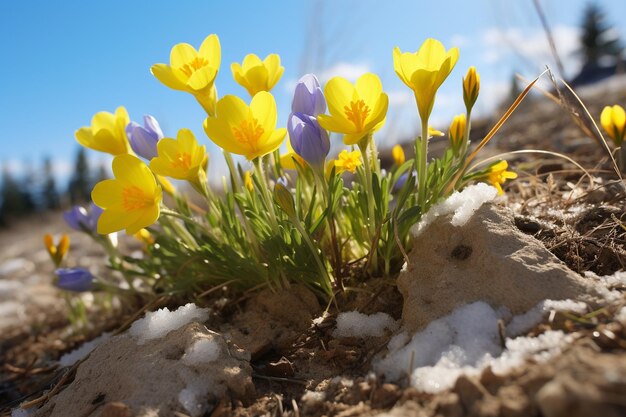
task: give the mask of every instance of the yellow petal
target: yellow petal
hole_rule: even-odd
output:
[[[446,57],[446,52],[444,46],[440,41],[430,38],[429,38],[421,46],[417,54],[419,61],[421,67],[427,70],[438,70]]]
[[[345,119],[337,117],[321,114],[317,116],[317,120],[321,127],[327,130],[334,132],[341,133],[350,132],[354,130],[354,125]]]
[[[327,82],[324,91],[330,115],[345,118],[344,107],[354,98],[355,88],[348,80],[342,77],[335,77]]]
[[[243,74],[243,70],[240,64],[236,62],[235,62],[231,64],[231,70],[233,77],[238,84],[242,85],[245,83],[245,79]]]
[[[92,201],[99,207],[105,209],[115,209],[122,210],[122,200],[123,184],[114,179],[107,179],[96,184],[93,189],[91,195]]]
[[[612,136],[612,108],[609,106],[605,106],[601,114],[601,124],[602,126],[609,135],[610,136]],[[78,139],[78,135],[80,131],[77,131],[76,134],[77,139]],[[81,142],[79,139],[79,143]]]
[[[196,58],[198,54],[194,47],[187,43],[179,43],[172,48],[170,55],[170,65],[175,68],[180,68],[192,61]]]
[[[276,54],[270,54],[264,59],[264,64],[267,69],[268,73],[268,78],[267,85],[268,91],[274,87],[281,77],[284,71],[284,67],[280,66],[280,56]]]
[[[245,84],[242,85],[247,89],[248,93],[252,96],[261,91],[268,91],[268,70],[263,66],[256,66],[249,69],[245,72]]]
[[[255,54],[249,54],[244,57],[244,59],[242,65],[244,72],[248,72],[251,68],[262,65],[262,62],[259,57]]]
[[[374,125],[378,125],[382,121],[384,122],[385,117],[388,110],[388,97],[386,93],[379,94],[379,99],[375,102],[375,106],[370,113],[367,118],[365,123],[364,130],[370,130]],[[383,126],[382,125],[377,127],[379,128]]]
[[[231,128],[228,123],[224,120],[213,118],[207,118],[204,123],[204,129],[206,134],[213,142],[226,151],[240,155],[245,153],[248,149],[233,137]]]
[[[83,127],[75,132],[75,137],[78,143],[85,147],[93,149],[94,141],[91,128],[89,127]]]
[[[274,98],[269,92],[261,91],[252,98],[250,105],[250,109],[253,115],[258,121],[265,131],[267,133],[271,132],[276,128],[277,120],[277,115],[276,104]]]
[[[126,154],[115,157],[112,164],[112,169],[116,179],[135,185],[149,193],[150,193],[157,187],[156,180],[147,165],[138,158],[134,156]]]
[[[155,64],[150,68],[151,73],[162,83],[168,87],[177,90],[186,91],[186,86],[179,78],[175,76],[170,66],[163,64]]]
[[[97,232],[102,235],[113,233],[123,229],[125,226],[124,221],[127,217],[127,213],[123,212],[124,211],[105,210],[100,216],[98,220],[97,227]]]
[[[356,81],[355,88],[359,98],[363,100],[370,110],[374,108],[381,96],[382,90],[382,84],[378,76],[372,73],[367,73],[363,75]]]
[[[231,122],[238,123],[249,118],[250,113],[250,109],[242,99],[233,95],[227,95],[218,101],[216,108],[216,113],[219,118],[225,118]]]
[[[203,41],[200,47],[199,52],[200,55],[208,60],[210,66],[218,71],[221,64],[221,48],[219,39],[217,35],[211,34]]]
[[[352,134],[345,134],[343,138],[343,142],[348,146],[357,145],[360,143],[363,138],[363,133],[358,132],[360,133]]]
[[[395,47],[393,50],[393,60],[394,70],[398,76],[406,85],[410,87],[410,82],[409,77],[406,76],[402,67],[401,63],[402,57],[401,59],[402,54],[399,48]]]
[[[192,73],[187,82],[188,87],[195,91],[200,91],[212,87],[217,73],[216,69],[210,66],[205,66],[197,70]]]
[[[115,120],[115,116],[108,112],[97,112],[92,118],[92,131],[95,135],[101,130],[105,130],[111,132],[115,132],[116,128]]]
[[[139,216],[133,221],[128,223],[128,226],[126,226],[126,234],[132,235],[136,233],[143,228],[147,227],[155,223],[159,217],[160,213],[159,205],[155,203],[155,205],[148,208],[149,209],[139,211]]]
[[[622,107],[618,105],[614,105],[612,109],[612,120],[613,124],[618,128],[616,129],[622,130],[624,126],[626,123],[626,113]]]

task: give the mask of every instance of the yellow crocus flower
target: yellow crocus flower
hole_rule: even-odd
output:
[[[265,91],[269,92],[276,84],[282,76],[284,69],[280,64],[280,56],[276,54],[269,54],[263,61],[256,54],[247,54],[241,64],[236,62],[231,64],[231,70],[235,81],[246,89],[251,97],[261,91]]]
[[[147,229],[143,228],[133,235],[134,238],[140,242],[144,243],[147,246],[153,245],[155,242],[155,240],[151,233],[147,230]]]
[[[432,110],[437,90],[449,75],[458,60],[459,52],[456,47],[446,51],[442,43],[434,39],[427,39],[416,53],[402,53],[397,46],[393,51],[394,70],[401,80],[414,91],[419,113],[422,120],[427,120]]]
[[[63,234],[59,240],[58,244],[55,244],[52,235],[46,233],[43,238],[44,244],[55,266],[59,267],[67,254],[69,250],[70,244],[70,239],[67,234]]]
[[[344,78],[340,77],[333,77],[326,85],[324,91],[330,115],[320,114],[317,119],[321,127],[327,130],[344,134],[344,144],[349,145],[356,145],[370,134],[383,126],[388,108],[388,96],[383,91],[381,82],[377,75],[370,73],[366,73],[359,78],[354,85]]]
[[[252,178],[252,172],[250,171],[246,171],[244,175],[244,184],[247,189],[251,192],[253,191],[254,187],[253,181]]]
[[[396,166],[398,166],[402,165],[405,161],[405,154],[403,149],[401,145],[397,144],[392,148],[392,157]]]
[[[480,76],[477,72],[475,67],[471,66],[468,70],[465,77],[463,79],[463,97],[466,108],[468,112],[472,109],[477,99],[479,94],[480,84]]]
[[[493,186],[497,188],[499,196],[504,193],[501,185],[505,183],[507,179],[513,179],[517,178],[517,173],[509,171],[507,171],[508,165],[507,161],[504,160],[497,163],[490,167],[490,170],[487,175],[487,179]]]
[[[461,147],[462,143],[464,139],[466,127],[466,114],[460,114],[456,116],[455,115],[449,129],[449,137],[450,143],[456,154]]]
[[[199,171],[206,168],[208,161],[208,156],[205,145],[200,146],[197,141],[192,131],[188,129],[179,129],[176,139],[168,138],[161,139],[157,144],[157,150],[158,156],[154,158],[150,161],[150,168],[155,174],[181,180],[186,180],[192,182],[198,181],[199,175]]]
[[[97,230],[99,234],[108,234],[126,229],[127,234],[133,235],[143,228],[151,225],[158,219],[160,212],[160,204],[162,200],[162,191],[149,167],[135,156],[126,154],[115,157],[112,164],[114,179],[108,179],[97,183],[92,192],[92,201],[104,210],[98,221]]]
[[[445,136],[445,135],[442,131],[438,130],[431,126],[428,126],[428,134],[429,138],[431,138],[436,136],[441,137]]]
[[[601,124],[608,135],[614,142],[616,146],[621,146],[626,132],[626,113],[620,105],[615,105],[613,106],[605,106],[601,114]]]
[[[339,154],[336,160],[333,161],[336,169],[336,173],[340,174],[346,171],[353,173],[355,173],[357,168],[362,165],[362,157],[361,152],[357,150],[349,152],[346,150],[342,150]]]
[[[151,67],[150,71],[159,81],[168,87],[177,90],[192,93],[209,114],[213,114],[217,95],[214,84],[221,62],[221,49],[218,35],[210,34],[202,43],[198,51],[188,43],[178,43],[171,49],[170,58],[170,64],[156,64]]]
[[[116,109],[114,114],[107,112],[98,112],[92,117],[91,126],[86,126],[81,128],[75,132],[76,140],[83,146],[94,150],[111,154],[114,156],[129,153],[131,148],[126,133],[125,129],[130,121],[127,110],[122,105]]]
[[[306,162],[301,156],[296,153],[291,144],[290,140],[287,140],[286,143],[287,149],[287,153],[280,156],[280,163],[283,169],[296,170],[296,164],[294,159],[303,167],[307,166]]]
[[[228,95],[218,101],[216,109],[216,117],[208,117],[204,123],[204,129],[209,138],[219,146],[229,152],[245,156],[249,161],[270,153],[279,148],[283,141],[287,132],[285,128],[276,129],[277,117],[276,104],[274,98],[270,93],[262,91],[258,93],[253,97],[249,106],[239,97]]]

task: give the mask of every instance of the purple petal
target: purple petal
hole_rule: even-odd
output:
[[[144,123],[145,129],[151,133],[158,139],[163,139],[164,135],[157,120],[152,116],[150,115],[144,115]]]
[[[55,273],[58,279],[55,284],[58,288],[68,291],[79,292],[83,292],[92,290],[94,286],[93,284],[94,277],[89,271],[83,268],[62,268],[56,270]]]

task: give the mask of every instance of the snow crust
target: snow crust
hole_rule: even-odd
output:
[[[30,410],[31,409],[14,408],[11,413],[11,417],[27,417],[33,414]]]
[[[168,308],[163,308],[153,312],[146,313],[145,317],[134,322],[129,330],[130,335],[136,338],[139,345],[144,344],[146,341],[166,336],[170,332],[176,330],[194,321],[206,321],[208,318],[208,310],[197,307],[194,303],[189,303],[171,312]]]
[[[60,366],[63,367],[74,365],[75,363],[84,358],[93,351],[93,350],[111,337],[110,333],[104,333],[96,338],[90,341],[83,344],[76,349],[70,352],[65,354],[60,358],[59,363]]]
[[[523,314],[513,317],[510,323],[506,327],[508,335],[516,336],[521,334],[530,330],[539,322],[546,313],[553,310],[560,311],[567,311],[579,314],[584,314],[587,309],[586,303],[577,301],[567,300],[544,300],[532,309]]]
[[[186,351],[182,358],[183,363],[189,366],[193,366],[215,361],[220,358],[221,350],[220,345],[213,339],[202,338],[196,341],[186,349]]]
[[[385,313],[381,312],[369,315],[353,311],[339,313],[336,322],[336,328],[332,335],[335,337],[379,337],[384,335],[386,329],[394,331],[398,328],[398,323],[392,317]]]
[[[457,227],[465,225],[477,209],[481,207],[484,203],[491,201],[496,198],[498,193],[495,187],[482,183],[478,183],[467,187],[459,192],[454,192],[452,195],[442,202],[433,206],[413,229],[413,234],[418,235],[438,217],[453,214],[451,221],[452,225]]]
[[[510,317],[510,313],[504,309],[495,309],[486,303],[479,301],[459,307],[448,315],[432,322],[423,330],[410,337],[405,331],[393,337],[388,344],[389,354],[374,361],[374,371],[392,381],[398,381],[408,375],[413,386],[422,392],[435,393],[452,387],[458,377],[463,374],[476,375],[490,365],[495,373],[503,374],[531,359],[542,363],[560,352],[573,338],[560,331],[548,331],[537,337],[527,337],[507,338],[504,350],[501,345],[498,321]],[[546,300],[527,313],[512,318],[511,324],[515,324],[518,330],[538,323],[545,312],[554,309],[578,312],[583,311],[583,303],[568,301],[557,302]]]

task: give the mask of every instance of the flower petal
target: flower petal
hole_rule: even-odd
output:
[[[182,67],[192,61],[197,57],[198,53],[193,46],[187,43],[179,43],[174,46],[171,50],[170,57],[170,63],[171,67],[178,68]]]
[[[221,64],[221,48],[219,39],[216,34],[211,34],[203,41],[200,47],[199,52],[200,55],[208,60],[210,66],[216,70],[216,73],[219,69]]]
[[[355,89],[353,85],[346,79],[342,77],[335,77],[327,82],[324,91],[326,98],[329,111],[331,115],[340,117],[345,119],[344,108],[354,97]]]
[[[162,83],[168,87],[177,90],[186,91],[186,86],[173,72],[171,67],[165,64],[155,64],[150,69],[151,73]]]

